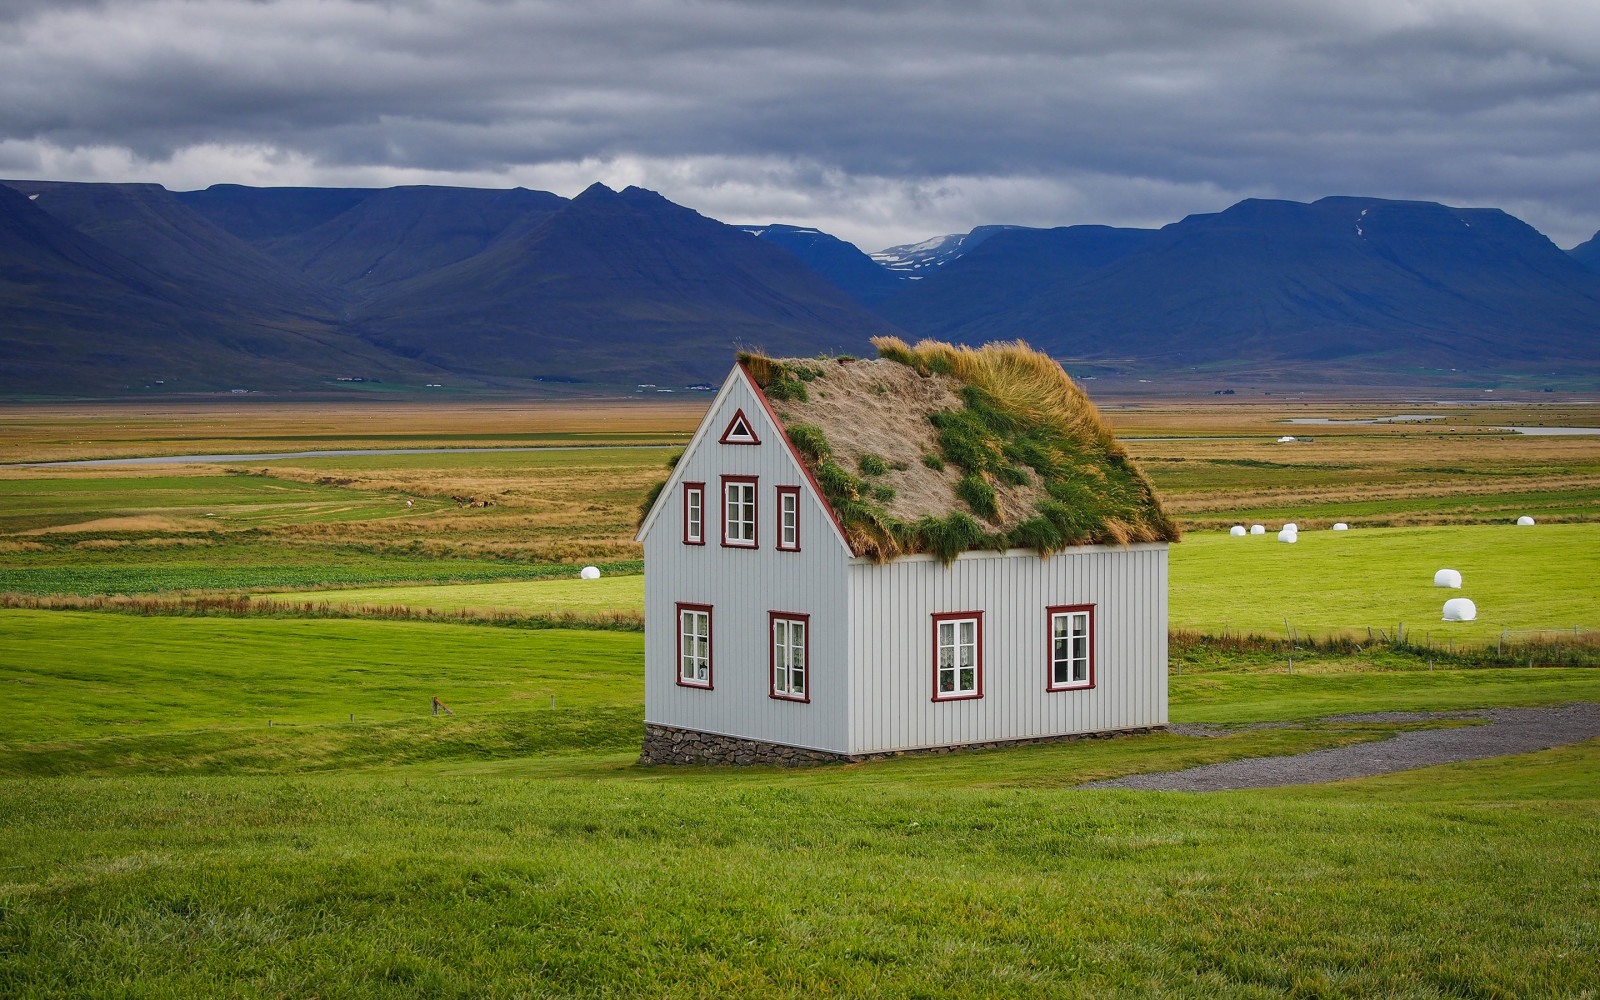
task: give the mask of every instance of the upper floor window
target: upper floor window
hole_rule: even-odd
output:
[[[678,615],[678,684],[709,688],[712,684],[711,665],[711,607],[706,605],[685,604],[677,604]]]
[[[685,483],[683,493],[683,540],[685,544],[700,545],[704,544],[704,483]]]
[[[733,476],[724,476],[722,480],[723,492],[723,544],[729,547],[757,547],[757,514],[756,501],[757,477]]]
[[[809,615],[770,612],[771,639],[772,697],[784,699],[809,701],[807,682],[809,639]]]
[[[799,534],[799,488],[780,486],[777,490],[778,512],[778,526],[777,549],[796,552],[800,549]]]
[[[934,683],[934,700],[952,700],[982,697],[982,612],[963,612],[933,615],[935,644]]]
[[[1049,607],[1050,637],[1050,653],[1048,689],[1053,690],[1093,687],[1093,633],[1094,607],[1089,605]]]

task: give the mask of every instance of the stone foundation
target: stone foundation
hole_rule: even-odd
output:
[[[855,762],[911,755],[949,754],[955,752],[1147,734],[1166,729],[1159,726],[1025,738],[855,755],[795,747],[756,740],[726,736],[669,726],[647,724],[640,760],[642,764],[702,765],[707,764],[802,766]]]

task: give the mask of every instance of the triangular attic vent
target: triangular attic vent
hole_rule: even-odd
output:
[[[749,421],[742,410],[737,411],[735,415],[720,438],[720,444],[759,445],[760,441],[755,434]]]

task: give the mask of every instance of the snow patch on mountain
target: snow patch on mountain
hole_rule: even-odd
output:
[[[1010,229],[1025,228],[1005,225],[990,225],[976,228],[967,233],[939,236],[917,243],[890,247],[868,254],[871,258],[886,269],[912,280],[917,280],[957,259],[997,233]]]

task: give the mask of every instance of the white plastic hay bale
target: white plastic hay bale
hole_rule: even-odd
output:
[[[1296,441],[1295,437],[1290,435],[1280,436],[1277,443],[1290,443]]]
[[[580,578],[586,580],[593,580],[601,578],[601,571],[596,567],[591,565],[583,568],[580,573]]]
[[[1266,531],[1265,527],[1260,524],[1253,524],[1250,529],[1250,535],[1264,535]]]
[[[1462,577],[1459,571],[1449,568],[1437,570],[1433,582],[1435,587],[1441,588],[1462,589]]]
[[[1243,525],[1235,525],[1229,531],[1230,535],[1236,537],[1245,536],[1247,532]]]
[[[1453,598],[1446,601],[1443,607],[1443,621],[1474,621],[1477,614],[1474,602],[1466,598]]]
[[[1337,522],[1332,527],[1332,531],[1345,531],[1349,530],[1349,525],[1344,522]]]
[[[1292,530],[1287,526],[1279,532],[1277,538],[1279,542],[1297,543],[1297,530]]]
[[[1294,521],[1284,524],[1283,529],[1292,532],[1298,532],[1298,525]]]
[[[1518,518],[1516,522],[1517,526],[1533,526],[1536,522],[1531,516],[1523,515]]]

